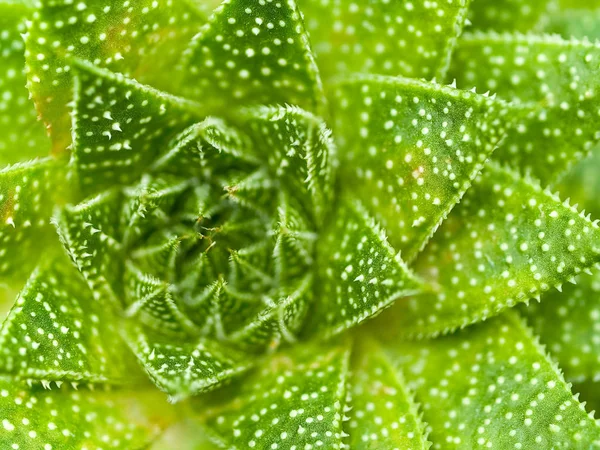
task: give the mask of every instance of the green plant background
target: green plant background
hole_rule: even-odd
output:
[[[0,0],[0,172],[0,448],[20,449],[429,449],[588,449],[600,447],[600,426],[592,412],[600,406],[600,206],[598,202],[600,159],[600,2],[543,0],[225,0],[128,0],[124,1]]]

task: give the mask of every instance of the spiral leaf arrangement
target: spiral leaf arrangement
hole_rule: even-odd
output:
[[[225,0],[219,6],[208,0],[0,0],[0,189],[0,297],[7,313],[0,329],[0,447],[10,449],[248,449],[551,449],[600,449],[600,427],[578,393],[595,402],[600,374],[600,242],[598,186],[600,124],[600,3],[591,0],[565,5],[546,0],[395,0]]]

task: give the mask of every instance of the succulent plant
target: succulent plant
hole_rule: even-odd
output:
[[[600,397],[600,228],[595,217],[600,217],[600,42],[600,1],[559,2],[551,0],[363,0],[189,0],[0,0],[0,164],[0,302],[6,315],[0,330],[0,448],[12,449],[424,449],[600,449],[600,427],[592,412]]]

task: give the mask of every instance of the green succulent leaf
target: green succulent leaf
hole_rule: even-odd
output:
[[[171,221],[174,207],[189,190],[194,185],[191,179],[172,176],[158,176],[144,175],[138,184],[124,188],[124,201],[120,218],[123,243],[129,247],[140,241],[144,242],[144,246],[153,247],[152,237],[155,230],[167,227]]]
[[[139,381],[140,377],[135,375],[135,359],[121,340],[118,332],[120,321],[111,310],[94,301],[87,285],[80,277],[79,273],[69,262],[59,259],[52,262],[49,266],[36,269],[20,294],[0,330],[0,371],[24,379],[41,380],[45,383],[62,380],[89,383],[102,383],[121,384]]]
[[[299,10],[294,0],[283,0],[279,2],[258,2],[246,0],[225,0],[214,12],[209,21],[194,38],[186,52],[182,65],[186,74],[183,84],[187,96],[210,103],[209,107],[218,111],[228,110],[232,105],[286,103],[300,106],[310,111],[315,111],[323,108],[324,98],[319,74]]]
[[[54,234],[49,222],[54,205],[64,201],[67,194],[66,170],[64,164],[51,158],[47,158],[7,166],[0,171],[0,277],[4,279],[18,279],[27,274],[35,267],[36,263],[30,259],[31,254],[39,249],[50,248]]]
[[[340,449],[344,447],[342,426],[346,393],[345,382],[348,375],[350,347],[348,341],[318,347],[307,345],[288,353],[281,354],[272,358],[261,369],[254,372],[231,402],[219,407],[218,412],[206,421],[216,443],[230,449],[267,448],[276,444],[283,449],[296,444],[299,448],[319,448]]]
[[[161,334],[169,334],[185,338],[190,335],[197,334],[198,330],[194,323],[183,312],[176,295],[174,286],[142,271],[132,263],[127,263],[125,269],[125,294],[130,304],[125,312],[127,316],[134,317],[141,323]]]
[[[167,173],[179,176],[190,175],[190,176],[199,175],[203,178],[227,179],[226,177],[236,175],[245,169],[249,170],[254,167],[260,165],[248,137],[238,129],[231,126],[222,120],[214,117],[209,117],[204,120],[191,126],[185,130],[175,139],[175,143],[170,150],[154,162],[151,168],[152,172],[163,174]]]
[[[600,428],[595,420],[585,412],[584,408],[570,392],[570,385],[565,382],[560,372],[519,318],[511,314],[496,318],[487,323],[474,326],[456,335],[444,337],[434,341],[408,344],[392,341],[385,349],[398,369],[402,370],[407,380],[408,387],[415,391],[417,400],[422,404],[424,420],[428,423],[434,448],[457,449],[482,447],[527,449],[531,448],[588,449],[599,445]]]
[[[377,314],[397,300],[419,291],[421,285],[396,251],[388,244],[386,234],[371,217],[360,203],[345,200],[338,207],[329,227],[324,232],[318,253],[319,281],[318,297],[322,300],[315,305],[313,316],[321,318],[308,325],[311,331],[328,335],[339,333]]]
[[[163,428],[173,421],[174,412],[166,404],[157,411],[156,404],[165,402],[158,393],[140,390],[136,391],[121,391],[117,390],[92,392],[88,390],[75,390],[66,385],[48,391],[37,384],[33,387],[3,375],[0,379],[0,409],[2,413],[0,444],[1,448],[22,449],[30,448],[76,450],[86,448],[143,448],[153,441]]]
[[[557,360],[564,371],[566,378],[573,381],[594,380],[600,379],[600,352],[598,348],[600,344],[600,278],[597,272],[592,276],[582,276],[577,279],[577,284],[565,286],[562,296],[557,292],[550,292],[543,296],[543,302],[522,310],[536,334]]]
[[[275,293],[277,299],[265,298],[266,307],[251,321],[238,330],[227,337],[228,341],[235,344],[239,348],[252,351],[263,351],[267,348],[277,348],[281,342],[296,343],[296,336],[304,323],[309,306],[312,302],[312,274],[308,274],[295,285],[288,285]]]
[[[25,86],[26,82],[25,67],[25,46],[21,37],[25,31],[25,20],[32,15],[32,8],[24,2],[9,2],[1,1],[0,6],[0,29],[2,33],[0,40],[0,127],[3,131],[0,135],[0,160],[3,165],[12,163],[39,156],[46,156],[50,150],[50,142],[46,136],[43,125],[37,121],[37,116],[33,104],[29,99],[29,94]],[[13,151],[18,148],[18,152]]]
[[[401,333],[416,336],[443,333],[480,321],[518,303],[525,302],[554,287],[560,289],[563,284],[600,261],[600,231],[597,224],[547,190],[543,190],[535,181],[524,179],[514,172],[489,164],[460,204],[448,218],[416,262],[415,271],[428,282],[433,291],[395,304],[394,315]]]
[[[115,191],[106,191],[99,195],[74,206],[69,204],[63,209],[56,212],[53,221],[63,246],[75,265],[82,274],[91,290],[95,300],[119,305],[121,301],[118,294],[121,288],[121,276],[123,269],[123,248],[118,239],[119,235],[118,227],[119,219],[120,194]]]
[[[296,107],[263,107],[244,111],[246,125],[253,140],[260,143],[260,151],[266,156],[269,169],[282,183],[309,216],[313,217],[316,223],[320,224],[333,196],[333,188],[332,159],[335,155],[335,150],[331,135],[324,122],[311,114]]]
[[[470,0],[430,2],[426,1],[399,2],[382,0],[370,0],[358,3],[348,0],[301,0],[300,4],[306,16],[306,22],[318,59],[319,67],[327,78],[338,74],[359,73],[369,73],[385,75],[398,75],[417,78],[443,77],[448,67],[452,51],[464,25]]]
[[[118,184],[126,184],[134,181],[162,154],[169,150],[169,141],[183,128],[192,123],[200,110],[200,106],[190,101],[175,97],[112,72],[82,62],[77,64],[75,72],[75,105],[73,115],[74,148],[72,164],[74,165],[84,192],[90,194]]]
[[[574,162],[585,157],[600,138],[600,130],[597,126],[599,102],[597,96],[600,89],[598,63],[600,59],[600,44],[593,44],[586,40],[564,40],[557,36],[544,36],[489,33],[464,34],[453,61],[453,68],[450,73],[465,87],[476,86],[480,89],[491,89],[500,97],[514,104],[515,126],[495,154],[495,159],[532,175],[541,180],[545,184],[549,184]]]
[[[357,340],[353,349],[348,403],[352,407],[348,413],[349,419],[344,425],[349,438],[349,447],[358,450],[375,448],[390,449],[402,449],[427,450],[431,445],[426,438],[425,425],[422,421],[416,405],[407,389],[406,383],[400,371],[396,370],[386,354],[382,351],[381,344],[372,338],[366,335]]]
[[[509,31],[516,31],[525,32],[539,29],[546,19],[549,14],[557,11],[557,0],[497,0],[492,3],[479,1],[474,1],[470,10],[469,18],[472,23],[474,28],[478,30]]]
[[[139,327],[131,325],[128,330],[128,342],[147,374],[159,389],[169,394],[170,401],[177,402],[189,396],[214,389],[231,378],[247,370],[253,364],[244,355],[217,342],[204,338],[198,338],[175,341],[162,337],[154,332],[148,332]]]
[[[28,88],[51,134],[54,153],[64,153],[71,141],[71,120],[67,106],[72,99],[74,59],[85,60],[113,71],[123,73],[145,83],[167,90],[179,85],[173,82],[173,69],[189,40],[204,21],[199,12],[186,1],[133,0],[117,4],[97,2],[75,2],[68,0],[41,0],[39,8],[35,11],[25,39],[26,48]]]
[[[341,177],[354,195],[358,196],[388,233],[393,246],[401,251],[405,260],[410,261],[422,248],[441,222],[460,199],[506,130],[505,121],[499,120],[505,112],[505,105],[490,98],[444,86],[407,79],[373,76],[357,76],[337,85],[334,96],[337,109],[335,130],[344,163]]]

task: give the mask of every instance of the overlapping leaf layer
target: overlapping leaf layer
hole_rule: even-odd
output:
[[[23,448],[173,448],[172,433],[156,437],[171,425],[195,436],[176,438],[198,448],[317,449],[600,448],[600,427],[571,390],[570,380],[589,393],[600,376],[600,310],[597,266],[600,262],[598,163],[600,66],[598,11],[546,0],[454,1],[238,0],[130,0],[122,2],[0,0],[0,161],[10,164],[0,171],[0,279],[9,292],[20,291],[0,328],[0,448]]]

